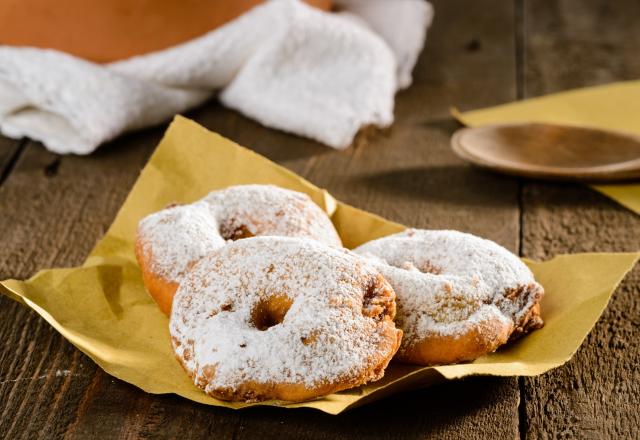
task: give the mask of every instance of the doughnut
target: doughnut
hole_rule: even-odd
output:
[[[145,287],[164,313],[169,315],[173,298],[181,278],[193,264],[208,253],[223,246],[229,241],[255,236],[272,235],[310,238],[332,246],[341,247],[341,241],[328,216],[305,194],[269,185],[240,185],[213,192],[195,203],[184,205],[174,205],[143,218],[138,225],[135,250]]]
[[[465,233],[446,230],[409,230],[360,245],[354,252],[369,258],[393,287],[397,296],[397,313],[396,324],[404,331],[404,338],[395,360],[422,365],[448,364],[472,360],[494,351],[501,345],[543,325],[540,315],[539,302],[544,293],[542,286],[535,281],[532,273],[520,259],[496,243]]]
[[[182,280],[175,297],[169,323],[172,345],[177,358],[197,386],[213,397],[224,400],[257,401],[272,399],[287,401],[307,400],[380,379],[400,344],[402,333],[394,324],[395,295],[391,287],[370,262],[344,249],[333,248],[310,239],[264,236],[237,241],[209,254],[195,264]]]

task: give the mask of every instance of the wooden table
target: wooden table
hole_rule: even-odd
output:
[[[402,223],[424,228],[452,228],[483,235],[526,257],[547,258],[559,253],[590,251],[635,251],[640,249],[640,218],[586,187],[512,179],[475,170],[456,158],[449,149],[449,137],[458,126],[448,115],[450,105],[470,109],[571,88],[640,77],[640,5],[637,1],[575,0],[487,1],[435,0],[436,19],[415,73],[415,85],[397,95],[396,122],[388,131],[366,130],[349,150],[338,152],[303,139],[267,129],[213,102],[187,115],[202,124],[290,168],[346,202]],[[0,328],[0,438],[9,438],[276,438],[382,437],[387,438],[637,438],[640,424],[640,269],[635,269],[617,291],[605,313],[573,359],[564,366],[536,378],[473,378],[403,394],[335,417],[313,411],[268,408],[234,411],[195,404],[174,396],[152,396],[105,374],[33,312],[2,296]],[[36,141],[0,139],[0,232],[0,278],[25,278],[45,267],[79,265],[106,229],[166,127],[162,126],[118,139],[89,157],[58,156],[44,150]]]

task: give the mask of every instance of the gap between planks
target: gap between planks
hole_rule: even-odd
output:
[[[0,164],[0,187],[4,183],[15,167],[23,152],[26,148],[26,146],[29,142],[29,140],[25,138],[19,140],[15,140],[13,145],[9,147],[10,150],[8,154],[5,156]],[[6,138],[8,142],[12,141]]]
[[[515,58],[515,71],[516,99],[520,100],[524,99],[525,93],[525,78],[524,74],[525,62],[525,9],[524,4],[525,0],[514,0],[514,36]],[[526,399],[525,382],[523,377],[517,377],[519,394],[518,407],[518,430],[520,439],[525,440],[527,435],[528,425],[526,405]],[[523,257],[524,229],[524,183],[522,179],[518,179],[517,201],[518,209],[518,242],[517,249],[519,257]]]

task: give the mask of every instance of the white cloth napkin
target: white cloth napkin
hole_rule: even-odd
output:
[[[105,65],[95,64],[58,51],[19,47],[0,46],[0,132],[16,139],[24,136],[41,141],[47,148],[57,153],[88,154],[103,143],[125,132],[156,124],[203,102],[219,90],[222,103],[268,126],[311,138],[335,148],[346,148],[363,125],[387,126],[392,123],[395,91],[411,84],[411,72],[421,49],[433,15],[431,5],[423,0],[337,0],[340,13],[328,13],[312,8],[297,0],[272,0],[255,8],[231,22],[198,38],[168,49]]]

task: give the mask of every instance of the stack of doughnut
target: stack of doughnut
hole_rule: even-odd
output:
[[[170,206],[140,221],[135,245],[145,287],[164,313],[170,316],[169,327],[174,354],[194,383],[209,395],[223,400],[254,401],[269,400],[302,401],[379,380],[391,360],[420,365],[440,365],[474,360],[543,325],[539,306],[544,290],[520,259],[496,243],[456,231],[409,230],[368,242],[350,252],[344,248],[328,216],[307,195],[269,185],[241,185],[215,191],[193,204]]]

